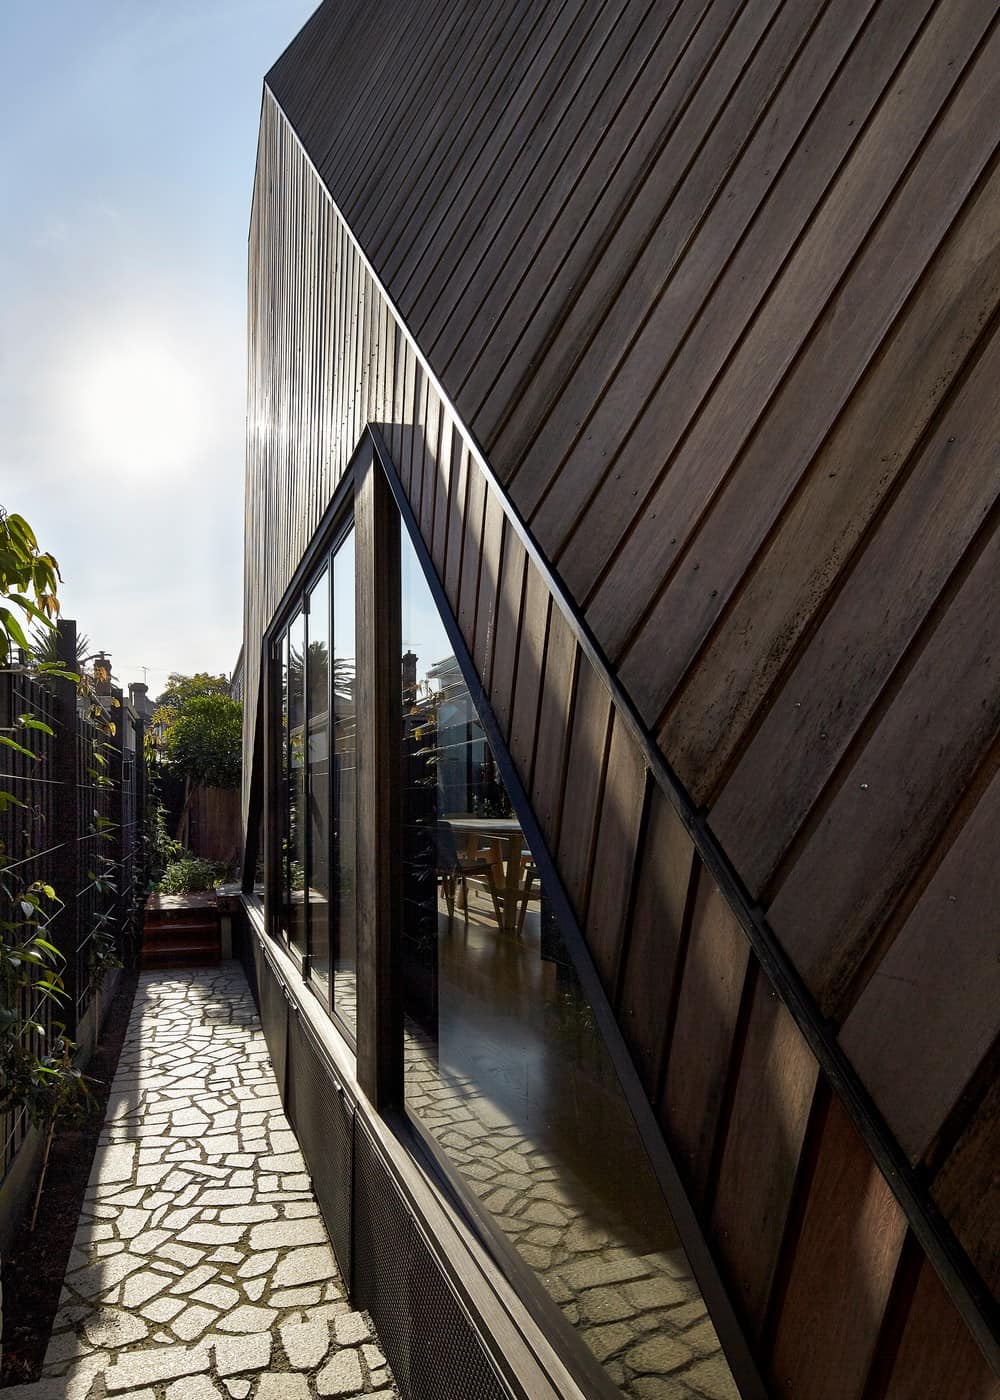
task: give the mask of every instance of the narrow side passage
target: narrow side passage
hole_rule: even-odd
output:
[[[215,969],[147,973],[141,977],[40,1381],[4,1392],[14,1400],[211,1400],[289,1400],[362,1394],[388,1399],[398,1395],[366,1315],[351,1310],[295,1138],[284,1116],[253,1001],[240,966],[231,962]]]

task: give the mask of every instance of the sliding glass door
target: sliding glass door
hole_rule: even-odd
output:
[[[356,1027],[356,812],[355,633],[355,570],[353,525],[348,526],[312,573],[273,649],[281,726],[273,737],[276,747],[275,819],[278,827],[281,894],[276,931],[297,956],[309,986],[352,1038]]]

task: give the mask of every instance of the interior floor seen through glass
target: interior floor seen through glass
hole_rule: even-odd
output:
[[[408,1112],[430,1136],[604,1368],[610,1386],[634,1397],[734,1397],[738,1395],[601,1034],[543,887],[540,865],[528,845],[405,530],[402,542],[402,945],[405,1022],[405,1103]]]

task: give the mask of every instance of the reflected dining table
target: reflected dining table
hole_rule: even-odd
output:
[[[503,932],[516,933],[518,920],[518,905],[522,892],[521,869],[524,840],[521,825],[514,818],[481,818],[462,816],[450,816],[442,819],[453,829],[459,849],[470,855],[474,854],[476,845],[486,839],[499,842],[504,873],[503,883],[496,888],[502,915]]]

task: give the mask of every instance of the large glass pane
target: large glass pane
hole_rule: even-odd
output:
[[[306,774],[304,681],[305,629],[305,615],[300,611],[295,614],[289,627],[288,678],[289,765],[288,780],[290,909],[287,931],[293,945],[304,955],[306,949],[306,913],[305,890],[307,858],[307,823],[305,813],[305,780]]]
[[[335,845],[334,880],[336,951],[333,997],[334,1009],[353,1034],[356,1027],[356,971],[357,967],[356,862],[357,749],[355,697],[355,545],[353,528],[338,547],[333,560],[333,787]]]
[[[405,1028],[405,1103],[408,1112],[429,1134],[592,1351],[595,1386],[637,1397],[738,1396],[597,1024],[546,895],[538,863],[522,831],[405,529],[402,534],[402,839],[403,893],[402,951]]]
[[[329,662],[330,578],[329,569],[325,569],[309,592],[307,665],[306,676],[308,711],[308,768],[307,772],[310,845],[309,915],[310,927],[310,976],[326,1005],[329,999],[330,963],[330,799]]]
[[[287,930],[291,924],[291,915],[289,775],[288,650],[288,635],[286,630],[278,645],[276,659],[278,674],[280,728],[275,740],[278,749],[276,767],[278,786],[276,797],[278,828],[278,843],[280,906],[278,918],[281,928]]]

